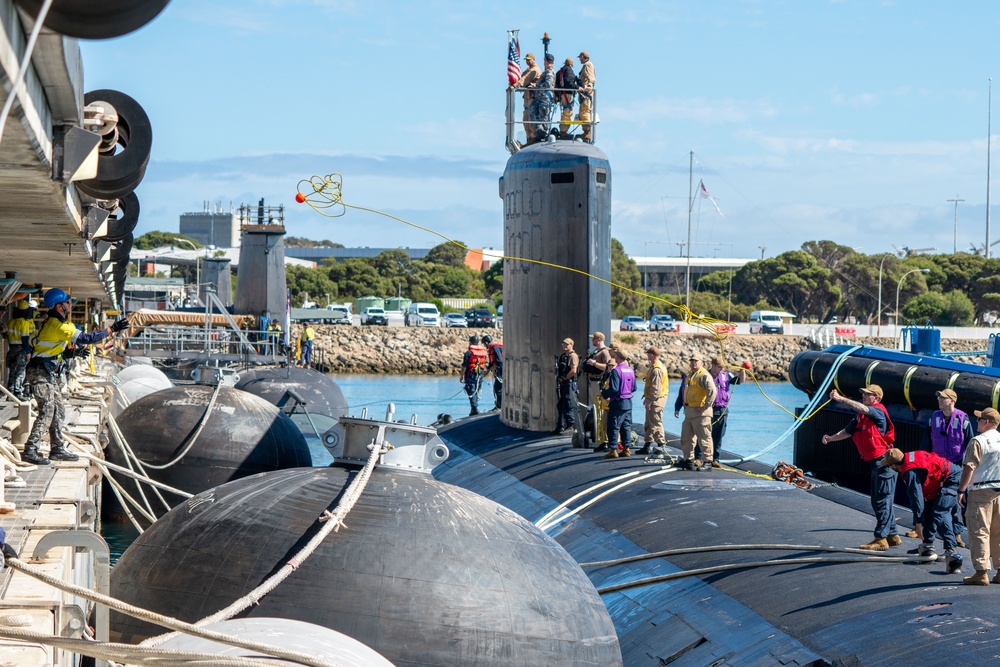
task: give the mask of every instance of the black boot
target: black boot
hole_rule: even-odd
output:
[[[75,461],[79,460],[79,456],[76,454],[69,451],[64,444],[60,444],[51,446],[49,457],[51,460],[64,461]]]
[[[38,451],[37,445],[26,444],[21,459],[26,462],[38,465],[47,465],[51,462]]]
[[[647,442],[648,443],[644,443],[643,447],[637,451],[637,455],[648,456],[651,452],[651,443]]]

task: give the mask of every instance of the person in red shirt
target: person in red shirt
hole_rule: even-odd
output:
[[[831,400],[858,412],[854,418],[842,429],[835,434],[822,436],[822,444],[851,438],[865,463],[869,467],[871,484],[870,491],[871,504],[876,518],[876,526],[873,540],[860,546],[861,550],[884,551],[891,546],[898,546],[903,542],[897,533],[892,506],[898,475],[895,470],[880,465],[881,458],[894,444],[894,427],[885,408],[881,403],[883,392],[880,386],[873,384],[861,389],[862,403],[847,398],[835,390],[830,393]]]
[[[948,573],[960,573],[963,560],[956,550],[957,546],[956,536],[953,529],[952,516],[954,508],[958,503],[958,490],[962,469],[936,453],[920,450],[903,453],[900,449],[892,448],[883,456],[882,465],[893,469],[899,474],[906,489],[915,523],[922,524],[923,542],[911,552],[923,556],[936,556],[933,546],[935,533],[942,538],[944,545]]]

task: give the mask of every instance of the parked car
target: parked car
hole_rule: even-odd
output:
[[[646,320],[639,316],[627,316],[621,320],[620,331],[649,331],[649,324]]]
[[[665,314],[657,314],[652,317],[648,325],[650,331],[658,331],[677,332],[677,323],[671,315]]]
[[[440,314],[436,306],[432,303],[419,302],[415,303],[411,303],[405,315],[405,326],[420,326],[441,327]]]
[[[350,326],[353,324],[351,313],[349,309],[345,307],[333,306],[335,307],[328,307],[323,317],[323,322],[331,324],[344,324]]]
[[[361,315],[361,325],[375,325],[388,326],[388,317],[383,308],[373,307],[369,307],[364,309]]]
[[[446,313],[442,319],[442,326],[447,327],[456,327],[467,328],[467,321],[465,316],[461,313]]]
[[[782,317],[782,313],[775,311],[752,311],[749,321],[751,334],[784,334],[784,329]]]
[[[494,328],[497,326],[495,317],[488,309],[482,308],[470,310],[466,312],[467,327],[490,328]]]

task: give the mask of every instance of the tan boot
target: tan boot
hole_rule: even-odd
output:
[[[902,545],[902,541],[898,534],[889,535],[886,539],[887,539],[888,546],[893,547]]]
[[[887,538],[877,538],[869,543],[865,544],[859,546],[859,549],[874,551],[884,551],[888,550],[889,544]]]
[[[956,542],[959,547],[965,547],[966,545],[960,534],[956,534],[955,536]]]
[[[620,454],[621,457],[630,457],[632,454],[631,450],[629,447],[625,447]]]
[[[611,459],[618,458],[619,454],[617,448],[613,449],[612,449],[603,457],[606,459]]]
[[[977,570],[974,575],[972,575],[963,579],[963,584],[965,585],[988,586],[990,582],[987,571],[983,571]]]

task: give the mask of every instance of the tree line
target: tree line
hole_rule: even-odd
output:
[[[901,320],[922,324],[929,320],[938,325],[966,326],[991,321],[1000,309],[1000,260],[972,253],[897,256],[891,253],[867,255],[830,240],[805,242],[800,249],[747,263],[740,269],[706,274],[691,287],[691,309],[695,314],[730,321],[747,321],[751,310],[783,310],[793,313],[799,322],[874,321],[879,301],[879,269],[881,265],[883,317],[894,311],[898,286]],[[294,302],[329,295],[331,300],[344,301],[371,295],[387,297],[399,294],[414,301],[433,301],[443,298],[485,298],[502,304],[503,262],[496,262],[484,273],[465,265],[466,250],[452,243],[443,243],[431,249],[424,259],[414,260],[402,249],[387,250],[372,258],[353,258],[342,261],[324,260],[315,269],[288,265],[285,277]],[[612,310],[618,317],[647,314],[655,302],[658,311],[681,315],[664,303],[683,304],[686,295],[651,293],[657,300],[644,296],[639,270],[617,239],[612,239],[612,283]],[[181,235],[152,231],[136,240],[136,247],[169,243]],[[298,245],[312,243],[306,239],[296,239]],[[338,245],[324,240],[316,245]]]
[[[1000,306],[1000,260],[970,253],[898,256],[891,253],[867,255],[831,241],[808,241],[798,250],[785,252],[773,258],[750,262],[738,270],[715,272],[704,276],[693,286],[691,309],[697,314],[734,321],[745,321],[752,310],[768,309],[789,311],[800,321],[826,323],[838,319],[842,321],[875,322],[879,304],[879,271],[881,266],[881,302],[883,317],[894,312],[898,288],[901,321],[923,324],[928,321],[937,325],[966,326],[993,321]],[[663,295],[676,302],[683,302],[684,295]]]

